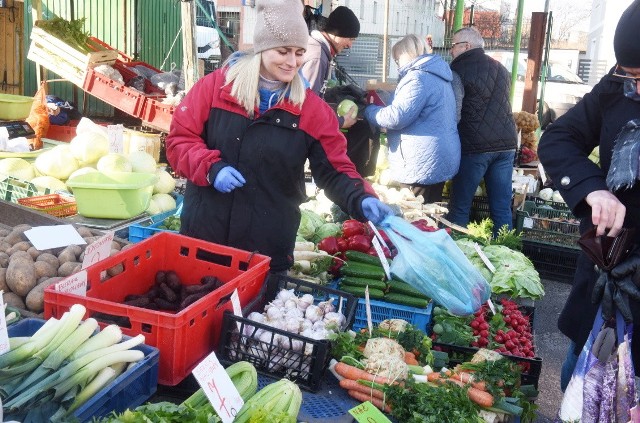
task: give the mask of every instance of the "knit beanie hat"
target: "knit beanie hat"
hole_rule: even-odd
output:
[[[354,38],[358,37],[360,29],[360,22],[352,10],[344,6],[340,6],[331,12],[327,20],[324,30],[326,33],[335,35],[344,38]]]
[[[299,0],[257,0],[257,18],[254,33],[254,38],[253,49],[255,53],[278,47],[296,47],[306,49],[307,47],[309,35],[308,28],[304,19],[302,2]]]
[[[638,41],[640,38],[640,0],[636,0],[624,11],[616,27],[614,38],[614,50],[617,63],[622,66],[633,68],[640,68],[640,44]]]

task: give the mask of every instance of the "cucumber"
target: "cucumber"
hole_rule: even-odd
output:
[[[346,285],[341,284],[340,289],[344,291],[352,294],[358,297],[365,298],[365,287],[357,287]],[[373,299],[382,299],[384,296],[384,292],[381,290],[373,288],[369,288],[369,297]]]
[[[351,250],[344,252],[347,260],[353,261],[380,267],[382,266],[379,257],[357,251]]]
[[[390,280],[389,283],[390,292],[412,296],[425,299],[429,299],[429,297],[408,283],[402,282],[395,280]]]
[[[352,261],[348,261],[340,268],[340,272],[345,276],[359,277],[363,278],[374,279],[382,281],[384,280],[386,276],[383,268],[374,266],[367,264]]]
[[[371,279],[356,277],[349,276],[345,276],[341,279],[341,283],[347,285],[357,287],[366,287],[367,285],[371,288],[379,289],[384,291],[387,287],[386,283],[376,279]]]
[[[429,302],[429,300],[412,296],[396,293],[389,293],[384,296],[383,300],[390,302],[413,307],[422,308],[426,308]]]

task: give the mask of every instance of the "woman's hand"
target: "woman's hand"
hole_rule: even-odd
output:
[[[621,203],[617,197],[607,190],[600,190],[589,193],[584,200],[592,207],[592,224],[597,227],[596,231],[596,235],[602,235],[606,234],[612,237],[617,236],[623,225],[626,212],[626,207]],[[609,229],[608,233],[605,229]]]

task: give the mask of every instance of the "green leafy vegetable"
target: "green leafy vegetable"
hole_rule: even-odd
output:
[[[68,21],[57,16],[52,19],[39,22],[39,27],[74,48],[84,53],[88,53],[93,50],[88,47],[89,33],[84,31],[84,27],[86,18]]]
[[[182,404],[179,405],[168,402],[158,402],[160,403],[147,404],[140,406],[133,410],[125,410],[121,415],[114,412],[109,416],[103,419],[97,420],[93,422],[106,423],[175,423],[189,422],[196,423],[216,423],[221,421],[217,415],[213,412],[213,408],[209,407],[195,409]]]

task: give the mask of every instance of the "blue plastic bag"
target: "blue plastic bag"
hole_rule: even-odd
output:
[[[396,216],[388,216],[381,224],[390,239],[398,250],[398,254],[394,259],[390,267],[391,273],[418,289],[455,315],[463,316],[472,314],[476,311],[488,300],[491,293],[491,289],[488,283],[475,267],[471,264],[446,231],[424,232],[418,229],[408,222]]]

